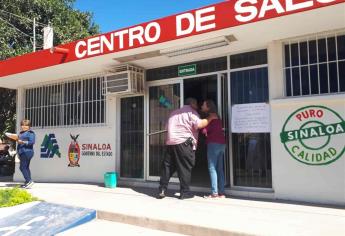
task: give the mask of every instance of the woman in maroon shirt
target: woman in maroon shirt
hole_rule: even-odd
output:
[[[217,108],[215,104],[212,100],[205,100],[201,108],[202,112],[208,113],[210,115],[212,114],[217,116],[217,119],[212,120],[207,127],[202,130],[203,134],[206,136],[207,152],[208,166],[211,182],[211,194],[204,198],[212,198],[225,197],[224,192],[224,187],[225,183],[224,178],[224,162],[225,144],[225,140],[224,133],[222,127],[222,122],[217,113]]]

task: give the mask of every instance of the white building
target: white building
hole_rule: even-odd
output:
[[[13,58],[0,62],[0,86],[18,90],[17,111],[18,121],[24,118],[31,120],[37,136],[34,158],[31,165],[33,180],[38,181],[71,182],[103,182],[103,173],[110,171],[117,171],[122,184],[148,186],[158,181],[160,162],[164,156],[164,134],[160,133],[171,110],[182,106],[185,98],[195,96],[200,102],[208,97],[216,101],[222,118],[228,143],[225,159],[225,169],[228,194],[232,195],[281,199],[341,205],[345,205],[345,0],[265,1],[228,1],[121,30],[108,33],[53,48]],[[209,191],[209,180],[204,141],[201,136],[196,156],[197,160],[192,179],[194,189]],[[70,162],[69,157],[78,152],[78,147],[80,152],[78,163]],[[21,180],[22,176],[16,167],[15,180]]]

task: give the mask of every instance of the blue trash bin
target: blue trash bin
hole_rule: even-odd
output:
[[[117,184],[117,173],[115,172],[106,172],[104,175],[104,184],[106,188],[116,188]]]

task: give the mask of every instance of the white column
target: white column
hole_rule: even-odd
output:
[[[270,100],[273,99],[282,98],[284,95],[284,83],[283,62],[283,46],[281,42],[277,42],[275,41],[268,44],[268,64],[269,86],[269,94]]]
[[[268,74],[269,80],[268,78],[269,88],[269,96],[270,102],[275,99],[282,98],[284,95],[284,84],[283,61],[283,46],[281,42],[272,41],[274,42],[269,43],[268,48]],[[272,180],[272,188],[276,190],[276,171],[275,164],[278,160],[278,156],[275,156],[273,152],[271,152]],[[271,129],[274,127],[274,121],[271,116]],[[271,141],[271,150],[274,150],[273,144],[272,140]],[[272,134],[277,131],[271,130],[271,139],[272,139]],[[272,105],[271,108],[272,110]]]
[[[19,133],[20,131],[20,123],[23,118],[24,104],[24,90],[23,88],[19,88],[17,89],[16,100],[16,133]],[[18,156],[18,154],[15,159],[15,172],[13,176],[13,181],[24,181],[24,179],[19,169],[19,164],[20,164]]]
[[[20,130],[20,122],[23,118],[24,108],[24,90],[23,88],[19,88],[17,89],[16,100],[16,128],[17,134]]]

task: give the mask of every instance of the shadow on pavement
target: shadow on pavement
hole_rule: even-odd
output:
[[[131,187],[129,188],[138,193],[143,194],[149,197],[155,198],[156,199],[158,195],[159,191],[158,188],[153,188],[135,187]],[[179,198],[179,191],[174,189],[168,189],[166,193],[166,197],[175,198]],[[196,192],[191,192],[191,195],[197,197],[203,197],[204,195],[204,193]],[[119,186],[122,187],[127,187],[125,186]]]
[[[236,200],[251,201],[256,202],[273,203],[291,205],[297,205],[313,207],[327,208],[340,209],[345,209],[345,206],[334,205],[328,204],[322,204],[312,203],[297,201],[292,201],[276,199],[259,199],[255,198],[243,197],[232,196],[226,195],[226,199],[222,199],[221,204],[234,204],[230,200]],[[144,194],[145,195],[153,198],[157,198],[158,193],[158,189],[156,188],[133,187],[124,186],[120,186],[118,187],[124,188],[128,188],[140,194]],[[172,189],[168,189],[166,196],[172,198],[178,198],[179,196],[179,191],[177,190]],[[206,194],[205,193],[197,192],[192,192],[192,196],[204,198],[202,197]],[[229,200],[229,201],[228,202],[225,200]],[[217,200],[214,201],[217,202]]]

